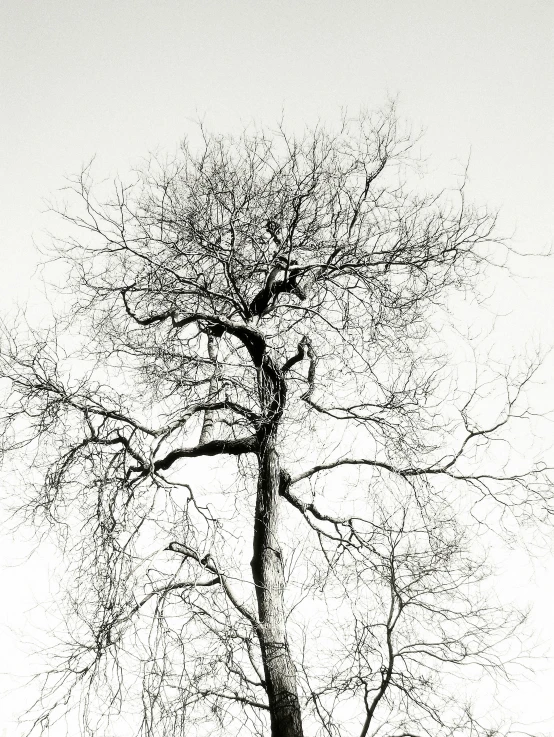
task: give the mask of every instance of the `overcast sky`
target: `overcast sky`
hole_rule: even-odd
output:
[[[46,223],[43,201],[63,185],[63,179],[96,154],[100,172],[125,172],[151,150],[173,150],[195,119],[204,118],[211,129],[235,130],[252,121],[272,124],[284,114],[292,127],[337,118],[341,109],[375,108],[398,95],[400,114],[425,131],[425,151],[433,155],[430,165],[446,175],[457,172],[470,155],[471,192],[476,199],[502,208],[502,225],[515,233],[515,244],[525,251],[539,251],[553,244],[552,224],[554,3],[545,0],[231,0],[0,0],[0,308],[7,311],[14,299],[26,300],[37,256],[32,241],[43,241]],[[535,278],[518,287],[518,302],[508,305],[521,337],[540,330],[546,343],[552,342],[554,268],[548,261],[524,267]],[[44,582],[28,567],[4,571],[0,578],[3,623],[21,623],[23,609],[42,597]],[[554,688],[554,666],[545,663],[546,673],[510,696],[528,720],[547,717]],[[526,594],[536,601],[536,625],[553,642],[554,566],[537,572]],[[14,668],[20,651],[13,635],[3,628],[2,671]],[[19,735],[8,726],[13,698],[0,707],[0,735]],[[15,560],[21,553],[7,539],[2,545],[3,560]],[[513,581],[519,586],[529,575],[521,572]]]

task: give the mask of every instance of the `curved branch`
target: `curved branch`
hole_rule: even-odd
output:
[[[254,435],[248,437],[234,440],[213,440],[207,443],[188,449],[180,449],[174,450],[167,454],[164,458],[159,460],[154,463],[154,471],[166,470],[177,460],[181,458],[188,458],[204,456],[227,455],[239,455],[247,453],[253,453],[257,451],[257,437]]]
[[[289,359],[283,365],[281,369],[282,374],[286,373],[297,363],[303,360],[305,356],[305,350],[309,340],[305,335],[298,344],[297,349],[297,353]]]
[[[178,582],[155,589],[144,596],[133,608],[125,618],[125,619],[129,619],[137,613],[152,597],[165,594],[175,590],[188,588],[205,587],[210,587],[221,582],[218,575],[217,577],[204,581],[198,581]]]
[[[226,576],[219,571],[209,552],[206,556],[200,558],[198,553],[185,545],[178,542],[171,542],[166,549],[172,552],[178,553],[197,562],[201,565],[208,571],[215,574],[218,578],[228,598],[237,611],[250,621],[253,627],[258,630],[260,625],[259,621],[255,614],[245,605],[240,603],[235,594],[230,586]]]
[[[372,459],[363,459],[345,458],[329,463],[317,465],[310,469],[296,476],[291,478],[290,483],[292,485],[309,478],[319,472],[333,469],[345,465],[366,465],[379,468],[401,476],[420,475],[427,473],[438,473],[438,470],[420,469],[400,469],[396,468],[390,464]]]
[[[266,343],[262,334],[256,329],[239,324],[221,316],[205,313],[192,313],[180,319],[177,318],[177,309],[170,310],[143,318],[139,317],[129,306],[126,295],[130,287],[125,287],[121,292],[124,305],[127,314],[140,325],[146,326],[170,320],[173,328],[181,328],[196,322],[206,323],[209,331],[216,337],[227,333],[239,339],[247,349],[255,365],[259,367],[266,349]]]

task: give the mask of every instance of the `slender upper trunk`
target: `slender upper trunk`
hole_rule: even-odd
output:
[[[278,538],[279,528],[279,506],[280,464],[273,438],[268,438],[262,445],[259,455],[259,470],[254,532],[254,550],[251,564],[256,591],[260,624],[259,635],[271,717],[271,737],[303,737],[301,713],[296,684],[296,673],[286,634],[285,617],[283,597],[284,583],[283,560]]]

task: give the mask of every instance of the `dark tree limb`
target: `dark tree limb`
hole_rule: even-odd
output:
[[[213,440],[207,443],[191,448],[171,450],[164,458],[155,461],[152,465],[152,470],[156,472],[169,469],[176,461],[182,458],[193,458],[205,456],[228,455],[241,455],[247,453],[256,453],[258,448],[257,436],[253,435],[248,437],[234,440]],[[145,475],[150,471],[150,467],[144,467],[136,466],[128,470],[132,473],[140,473]]]

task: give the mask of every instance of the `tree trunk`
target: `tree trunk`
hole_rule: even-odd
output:
[[[280,498],[279,494],[280,476],[279,456],[274,447],[274,440],[270,437],[262,446],[259,456],[259,470],[254,531],[254,550],[251,564],[256,591],[260,624],[259,638],[261,647],[271,719],[271,737],[303,737],[301,713],[296,684],[296,671],[291,656],[286,634],[283,594],[284,586],[284,576],[282,556],[278,538]]]

